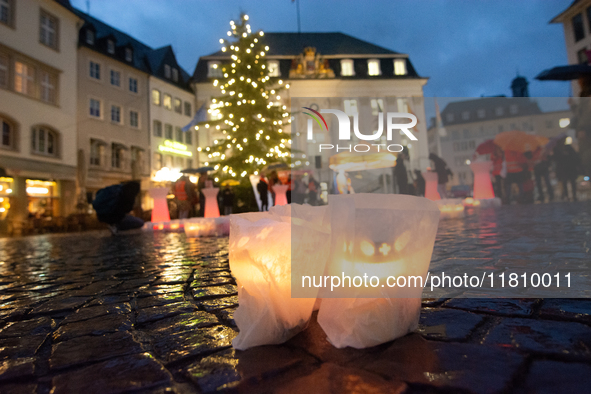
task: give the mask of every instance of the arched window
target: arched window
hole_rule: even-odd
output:
[[[14,122],[0,115],[0,147],[5,149],[16,150],[16,128]]]
[[[58,157],[59,135],[56,131],[49,128],[45,126],[37,126],[32,129],[32,152],[36,154],[46,155],[51,156]]]

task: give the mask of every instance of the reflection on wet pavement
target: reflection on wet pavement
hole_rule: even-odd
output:
[[[133,233],[112,237],[106,231],[63,235],[45,235],[15,239],[0,239],[0,393],[106,393],[138,390],[149,393],[234,391],[243,392],[369,392],[436,391],[445,388],[478,392],[519,391],[541,391],[549,370],[562,371],[553,377],[572,391],[581,391],[591,383],[591,353],[591,300],[553,299],[424,299],[419,331],[403,338],[369,349],[336,349],[329,344],[314,317],[306,330],[282,345],[260,347],[240,352],[230,346],[237,330],[232,318],[238,302],[235,283],[229,270],[227,238],[188,239],[181,233]],[[588,264],[591,222],[589,203],[521,206],[474,212],[464,219],[441,221],[433,259],[434,269],[455,270],[461,264],[482,270],[512,267],[538,268],[561,262],[574,266]],[[573,371],[581,372],[575,380],[566,381]]]

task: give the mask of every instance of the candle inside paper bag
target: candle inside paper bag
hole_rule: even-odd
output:
[[[281,216],[270,212],[231,215],[230,242],[230,267],[238,285],[239,306],[234,315],[234,319],[240,331],[232,345],[237,349],[243,350],[254,346],[283,343],[303,329],[311,316],[316,297],[317,288],[311,298],[292,298],[291,280],[292,272],[292,254],[296,255],[295,260],[308,262],[310,271],[321,276],[328,256],[330,235],[299,217]],[[301,254],[313,256],[313,260],[297,257]]]
[[[217,195],[219,191],[219,188],[215,188],[211,187],[212,188],[203,188],[202,191],[205,197],[204,217],[209,218],[216,218],[220,216],[218,204],[217,199]]]
[[[169,190],[168,188],[153,188],[149,189],[149,193],[154,201],[154,205],[152,211],[151,218],[151,222],[169,222],[170,218],[168,206],[167,201],[167,197]]]
[[[420,311],[422,290],[427,273],[434,244],[440,212],[435,203],[424,198],[401,195],[367,194],[329,196],[329,204],[331,232],[331,251],[325,274],[330,280],[329,287],[322,286],[318,296],[323,299],[319,310],[318,321],[332,344],[340,348],[348,346],[359,348],[374,346],[397,338],[416,328]]]
[[[492,161],[485,161],[481,162],[477,161],[478,162],[472,162],[470,165],[474,175],[474,191],[473,195],[475,199],[490,199],[495,197],[493,188],[490,176],[490,170],[492,166]]]
[[[275,194],[275,198],[274,205],[277,206],[288,205],[286,193],[288,189],[288,185],[274,185],[272,187]]]

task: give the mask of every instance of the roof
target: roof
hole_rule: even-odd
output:
[[[581,0],[574,0],[568,7],[550,21],[550,23],[563,23],[564,21],[564,17],[566,17],[570,12],[573,7],[578,6],[579,3],[583,3],[585,1]]]
[[[486,97],[448,103],[441,113],[443,124],[446,125],[464,124],[519,116],[533,115],[542,113],[537,103],[529,98],[521,97]],[[498,107],[503,108],[503,115],[497,115],[495,111]],[[512,113],[510,107],[517,104],[517,112]],[[469,119],[463,119],[462,114],[468,111]],[[478,116],[478,110],[484,110],[484,116]],[[453,120],[449,122],[447,114],[453,114]]]
[[[331,32],[329,33],[265,33],[263,39],[270,48],[267,56],[296,56],[302,53],[305,47],[314,46],[319,53],[324,56],[337,55],[396,55],[400,53],[370,43],[356,38],[340,32]],[[220,51],[208,56],[225,56],[228,54]]]
[[[355,58],[355,79],[364,78],[363,74],[364,67],[361,63],[366,59],[379,58],[381,63],[382,77],[371,77],[375,79],[386,78],[420,78],[409,60],[407,55],[370,43],[340,32],[315,33],[265,33],[260,40],[270,47],[266,57],[270,59],[280,59],[280,68],[282,76],[287,78],[291,64],[291,59],[302,54],[306,47],[313,47],[322,56],[329,61],[330,68],[334,70],[338,78],[340,67],[335,62],[337,58]],[[193,74],[193,80],[197,82],[207,81],[207,61],[228,59],[230,54],[221,50],[200,58]],[[392,58],[401,58],[406,59],[407,76],[393,76]]]
[[[84,46],[108,56],[114,57],[118,60],[135,68],[162,79],[170,83],[178,86],[186,90],[192,91],[189,83],[190,75],[178,65],[173,49],[170,45],[154,49],[123,32],[79,10],[72,8],[75,13],[86,22],[80,32],[87,28],[91,28],[95,31],[95,45],[90,45],[85,42],[87,41],[80,36],[79,45]],[[117,47],[131,47],[133,54],[133,58],[131,63],[125,62],[122,58],[102,50],[96,43],[107,38],[114,38]],[[164,62],[169,65],[178,69],[180,77],[178,83],[164,77]]]

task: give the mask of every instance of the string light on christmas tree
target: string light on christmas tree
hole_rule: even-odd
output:
[[[285,162],[289,164],[290,146],[283,137],[283,118],[290,115],[286,112],[287,107],[281,103],[282,96],[278,92],[290,88],[282,79],[271,78],[265,60],[270,49],[261,38],[265,36],[262,31],[253,33],[250,24],[246,23],[249,19],[247,15],[242,15],[239,21],[230,21],[229,39],[219,39],[223,51],[230,51],[229,63],[220,66],[224,78],[218,77],[212,81],[213,86],[219,89],[221,95],[213,99],[208,112],[210,119],[202,124],[208,129],[212,128],[226,137],[212,138],[213,144],[205,149],[215,170],[232,177],[245,177],[249,174],[259,174],[261,168],[271,162]]]

